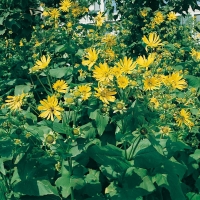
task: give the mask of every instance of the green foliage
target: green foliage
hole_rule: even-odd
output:
[[[26,1],[5,1],[0,2],[0,33],[1,37],[0,50],[0,137],[0,199],[5,200],[49,200],[70,199],[101,200],[105,199],[118,200],[146,199],[151,200],[178,200],[199,199],[200,185],[199,163],[200,159],[199,106],[199,78],[200,54],[198,32],[198,22],[190,17],[186,25],[182,26],[178,19],[169,19],[170,12],[185,11],[190,4],[193,9],[198,7],[196,1],[186,1],[182,2],[170,0],[167,4],[161,0],[151,1],[116,1],[121,18],[112,23],[106,22],[100,23],[105,14],[88,12],[87,8],[95,1],[72,1],[68,11],[63,11],[59,0],[37,2],[32,0]],[[149,35],[156,32],[160,39],[159,45],[154,47],[143,39],[145,35],[150,40]],[[43,21],[36,10],[40,2],[44,4]],[[107,9],[110,19],[113,11],[111,1],[107,1]],[[82,24],[78,21],[83,17],[93,20],[91,24]],[[162,15],[161,19],[155,18],[157,14]],[[153,62],[149,61],[153,56]],[[142,65],[140,58],[144,61]]]

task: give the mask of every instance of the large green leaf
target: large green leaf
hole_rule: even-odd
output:
[[[71,191],[70,177],[70,173],[66,173],[68,174],[64,174],[59,178],[57,179],[55,183],[58,188],[61,188],[61,193],[64,198],[66,198],[70,195]]]
[[[187,193],[188,200],[200,200],[200,194],[197,194],[193,192],[188,192],[190,193]]]
[[[166,158],[156,151],[156,149],[152,146],[150,146],[137,152],[134,158],[135,167],[136,166],[142,168],[148,169],[151,168],[155,168],[162,165]]]
[[[31,88],[30,85],[17,85],[15,88],[14,94],[17,95],[19,95],[23,93],[28,93],[29,92]]]
[[[110,118],[106,115],[102,115],[99,111],[100,110],[95,110],[95,111],[90,113],[90,118],[95,120],[96,126],[97,126],[97,130],[100,136],[101,135],[102,135],[108,123],[109,119]]]
[[[23,180],[25,181],[18,182],[14,187],[14,191],[19,193],[23,195],[25,194],[26,195],[38,196],[42,196],[50,194],[58,195],[58,193],[55,187],[52,186],[49,181],[45,180]]]
[[[49,72],[50,76],[54,77],[55,78],[62,78],[62,77],[71,75],[73,71],[73,68],[71,67],[61,67],[63,68],[50,69]]]
[[[184,79],[185,77],[188,82],[189,86],[193,87],[198,88],[200,87],[200,78],[195,76],[190,75],[186,75],[185,74]]]
[[[101,146],[93,145],[89,147],[88,147],[87,151],[90,157],[96,161],[98,163],[104,166],[109,166],[113,169],[112,170],[119,173],[119,176],[122,176],[123,172],[124,172],[130,167],[130,163],[126,160],[123,154],[123,151],[116,147],[112,145],[108,144],[108,145],[100,147]]]

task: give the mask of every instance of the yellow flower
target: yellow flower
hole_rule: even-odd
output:
[[[199,60],[200,58],[200,52],[196,51],[193,47],[190,53],[193,58],[197,60]]]
[[[80,93],[83,100],[87,100],[91,95],[92,94],[91,91],[91,87],[86,85],[81,85],[83,86],[78,86],[78,90]]]
[[[121,76],[117,78],[118,87],[121,88],[125,89],[128,85],[129,83],[129,81],[127,77],[125,76]]]
[[[183,77],[180,75],[179,76],[179,72],[174,72],[173,74],[169,75],[167,81],[169,82],[166,84],[170,84],[171,85],[173,89],[177,89],[182,90],[186,88],[187,88],[187,84],[185,80],[181,78]]]
[[[154,22],[159,25],[160,24],[164,21],[164,17],[162,13],[163,12],[158,11],[158,13],[157,11],[153,20],[153,22]]]
[[[117,63],[115,64],[120,68],[123,73],[127,74],[131,74],[133,70],[136,66],[136,62],[132,62],[134,61],[130,58],[128,58],[125,56],[123,60],[121,58],[120,61]]]
[[[177,124],[179,125],[177,126],[182,126],[184,124],[190,128],[193,126],[194,126],[194,124],[190,119],[190,113],[185,110],[186,109],[181,109],[181,111],[177,114],[179,115],[174,116],[174,120],[175,119]]]
[[[51,60],[50,56],[45,57],[44,54],[41,58],[41,60],[37,60],[36,63],[36,65],[30,69],[30,73],[32,73],[46,68],[49,64]]]
[[[98,68],[98,66],[95,66],[95,69],[93,71],[93,76],[96,80],[101,82],[106,81],[112,81],[113,79],[113,74],[112,76],[111,71],[107,63],[100,63]]]
[[[94,96],[100,99],[103,103],[108,104],[109,104],[109,101],[112,102],[116,101],[115,100],[115,96],[112,95],[115,95],[117,92],[116,91],[111,89],[105,88],[99,87],[101,88],[95,88],[96,92],[97,91]]]
[[[57,19],[59,18],[60,14],[58,9],[54,8],[52,9],[51,9],[50,13],[49,11],[50,18]]]
[[[116,36],[112,34],[106,34],[102,39],[101,41],[106,44],[107,47],[111,47],[115,45],[116,45]]]
[[[82,64],[86,66],[88,66],[89,71],[91,68],[95,63],[98,58],[98,54],[95,49],[89,48],[87,51],[87,55],[86,53],[85,58],[89,59],[87,60],[82,60]]]
[[[73,24],[71,23],[73,22],[69,22],[66,24],[67,28],[71,28]]]
[[[41,45],[43,43],[41,43],[36,40],[34,47],[37,47]]]
[[[117,78],[122,75],[122,72],[120,67],[113,66],[115,67],[111,68],[111,74],[115,76]]]
[[[58,92],[62,93],[66,93],[66,91],[68,87],[67,83],[63,80],[57,80],[53,85],[53,89]]]
[[[171,133],[171,128],[170,128],[167,126],[162,126],[160,130],[160,131],[162,134],[163,135],[169,135],[170,131]]]
[[[80,7],[76,7],[72,9],[72,15],[75,17],[79,16],[81,12],[81,11]]]
[[[19,44],[20,48],[22,46],[24,46],[22,40],[20,40]]]
[[[148,67],[153,63],[155,58],[155,54],[154,53],[150,53],[147,59],[146,58],[145,56],[139,56],[136,61],[138,65],[139,64],[141,67],[145,67],[147,71],[148,69]]]
[[[115,57],[115,52],[111,49],[106,49],[105,52],[104,57],[105,55],[105,59],[106,58],[109,60],[113,60]]]
[[[60,9],[64,12],[68,12],[70,7],[71,7],[71,1],[69,0],[63,0],[60,4]]]
[[[53,95],[54,96],[48,96],[47,99],[42,100],[39,102],[43,105],[39,106],[38,105],[38,110],[43,111],[39,116],[39,117],[46,118],[47,118],[47,120],[51,119],[51,121],[54,121],[54,114],[60,121],[61,119],[61,111],[63,111],[63,108],[60,107],[58,103],[58,99]]]
[[[178,19],[177,18],[176,14],[172,11],[169,13],[168,13],[167,17],[169,18],[166,18],[170,21],[174,20]]]
[[[154,97],[153,96],[150,100],[151,103],[153,103],[155,109],[158,108],[159,104],[159,101]]]
[[[72,105],[76,105],[75,104],[74,98],[70,97],[68,97],[64,98],[64,101],[65,99],[64,104],[68,106]]]
[[[150,33],[148,38],[148,40],[146,36],[143,36],[142,41],[143,39],[143,42],[147,45],[146,49],[148,47],[153,48],[164,45],[162,44],[160,39],[158,35],[156,34],[158,33],[152,32],[154,33]]]
[[[45,17],[49,16],[49,13],[46,11],[45,11],[41,14]]]
[[[160,82],[157,78],[153,77],[149,78],[147,78],[143,81],[144,83],[144,90],[154,90],[159,88],[160,86]]]
[[[148,13],[148,10],[144,9],[140,11],[140,15],[143,17],[146,17]]]
[[[96,24],[96,26],[102,26],[103,22],[104,22],[106,17],[101,16],[104,14],[100,12],[98,12],[98,14],[94,19],[94,20]]]
[[[19,110],[20,110],[22,105],[23,105],[23,101],[25,96],[27,95],[23,93],[21,95],[15,96],[7,96],[7,100],[5,100],[6,103],[4,104],[10,108],[8,109],[14,110],[12,111]]]

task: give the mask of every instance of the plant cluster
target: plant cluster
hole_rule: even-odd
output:
[[[0,86],[1,102],[0,121],[0,173],[1,199],[21,199],[25,200],[36,199],[81,199],[93,200],[110,199],[128,200],[153,199],[173,200],[196,199],[200,198],[200,173],[199,169],[200,149],[199,119],[200,113],[199,91],[200,81],[199,77],[200,59],[199,38],[197,28],[192,31],[189,26],[181,26],[179,20],[169,5],[153,10],[149,7],[139,7],[136,16],[131,15],[113,23],[106,21],[106,14],[101,12],[90,14],[87,1],[78,1],[62,0],[53,7],[48,7],[43,4],[42,21],[34,26],[30,42],[23,37],[20,41],[7,37],[1,41]],[[79,20],[83,17],[90,17],[92,24],[80,24]],[[191,18],[193,27],[198,27],[196,20]],[[130,42],[131,38],[135,32],[134,41]]]

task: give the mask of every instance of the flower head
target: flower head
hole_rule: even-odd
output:
[[[154,90],[159,88],[160,86],[160,82],[156,77],[152,77],[150,78],[146,78],[144,81],[144,90]]]
[[[67,83],[63,80],[57,80],[53,85],[53,89],[58,92],[62,93],[66,93],[66,91],[68,87]]]
[[[97,91],[94,96],[95,96],[100,99],[103,103],[108,104],[109,104],[109,100],[110,102],[114,102],[115,100],[115,96],[114,96],[117,92],[115,90],[101,87],[97,88],[94,89]]]
[[[101,41],[106,44],[107,47],[111,47],[115,45],[116,45],[116,36],[112,34],[106,34],[102,39]]]
[[[167,18],[169,21],[176,20],[177,18],[176,14],[172,11],[168,13]]]
[[[51,121],[54,121],[54,114],[60,121],[61,119],[61,111],[63,111],[63,108],[60,107],[58,103],[58,99],[53,95],[54,96],[48,96],[47,99],[42,100],[39,102],[43,105],[39,106],[38,105],[38,110],[43,111],[39,116],[39,117],[46,118],[47,118],[47,120],[51,119]]]
[[[174,72],[173,74],[169,75],[167,79],[168,83],[166,84],[172,85],[170,86],[174,89],[184,90],[183,89],[187,88],[187,83],[183,78],[182,80],[182,75],[179,75],[179,72]]]
[[[96,80],[101,82],[106,81],[112,81],[113,79],[113,74],[112,76],[111,71],[107,63],[100,63],[98,68],[98,66],[95,66],[95,69],[93,71],[93,76]]]
[[[128,86],[129,82],[128,78],[125,76],[119,76],[117,79],[117,81],[118,87],[124,89]]]
[[[70,7],[71,7],[71,1],[69,0],[63,0],[60,4],[60,10],[62,10],[64,12],[68,12]]]
[[[60,14],[58,9],[56,8],[54,8],[50,10],[49,14],[50,18],[57,19],[59,18]]]
[[[36,65],[30,69],[30,73],[37,72],[37,71],[45,69],[49,64],[51,60],[50,56],[45,57],[44,54],[41,58],[41,60],[37,60],[36,63]]]
[[[104,14],[102,12],[98,12],[98,14],[94,19],[94,20],[96,24],[96,26],[102,26],[103,22],[104,22],[106,17],[101,16]]]
[[[150,99],[150,103],[152,103],[154,108],[157,109],[159,105],[159,100],[158,102],[157,98],[153,97]]]
[[[147,71],[148,69],[148,67],[153,63],[155,58],[155,54],[151,53],[151,55],[150,53],[148,57],[147,60],[145,56],[139,56],[136,61],[139,66],[142,67],[146,68]]]
[[[179,115],[174,116],[174,120],[175,119],[177,124],[179,125],[177,126],[182,126],[184,124],[190,128],[193,126],[194,126],[194,124],[190,119],[190,113],[185,110],[186,109],[181,109],[181,111],[177,114]]]
[[[156,34],[158,33],[152,32],[154,33],[150,33],[148,38],[148,40],[146,36],[143,36],[142,41],[143,39],[143,41],[147,46],[148,47],[153,48],[163,45],[161,42],[161,41],[158,35]]]
[[[46,146],[44,145],[50,146],[54,144],[56,144],[57,135],[53,132],[51,131],[48,133],[44,134],[43,145]]]
[[[85,58],[87,58],[87,60],[82,60],[82,64],[86,66],[88,66],[89,71],[91,68],[95,63],[98,58],[98,54],[95,49],[90,48],[87,50],[87,54],[86,52]]]
[[[91,91],[91,87],[87,85],[81,85],[83,86],[78,86],[78,91],[79,91],[81,96],[83,100],[87,100],[91,95],[92,94]]]
[[[136,66],[136,62],[132,62],[134,61],[130,58],[128,58],[125,56],[123,60],[121,58],[120,61],[117,63],[115,64],[120,68],[123,73],[127,74],[131,74],[133,70]]]
[[[163,12],[158,11],[158,13],[157,11],[153,20],[154,23],[158,25],[159,25],[164,21],[164,17],[162,13]]]
[[[23,105],[23,101],[26,95],[25,93],[20,94],[22,95],[12,96],[7,96],[7,100],[5,100],[6,103],[4,104],[10,108],[8,109],[14,110],[12,111],[20,110],[22,105]]]
[[[125,103],[123,101],[119,101],[117,102],[116,102],[115,106],[113,108],[114,112],[112,113],[116,113],[119,112],[120,114],[124,114],[122,113],[126,112],[127,109]]]

